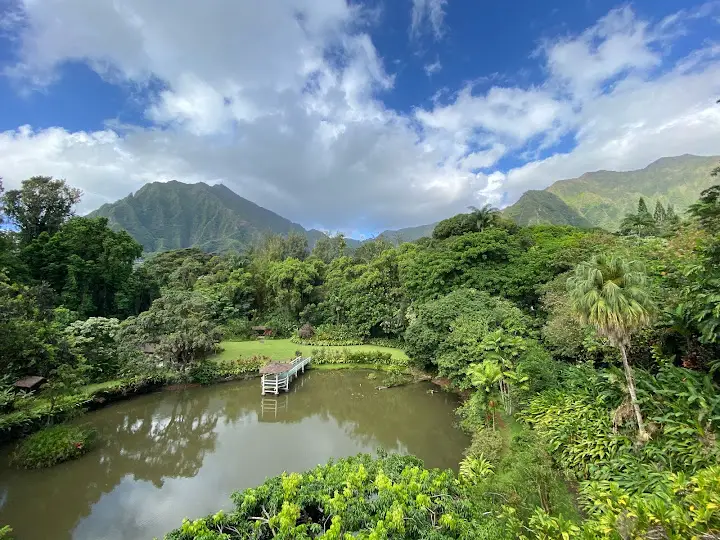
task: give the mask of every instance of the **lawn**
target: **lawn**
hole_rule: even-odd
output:
[[[222,361],[250,357],[254,355],[263,355],[275,360],[289,360],[295,356],[295,351],[301,351],[303,356],[308,356],[315,347],[295,344],[288,339],[271,339],[264,342],[256,341],[223,341],[220,345],[224,350],[213,358]],[[407,355],[402,350],[394,348],[370,345],[357,345],[342,347],[323,347],[323,349],[346,349],[362,351],[376,350],[390,353],[394,358],[407,359]]]

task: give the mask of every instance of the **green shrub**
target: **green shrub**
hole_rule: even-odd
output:
[[[578,479],[590,478],[591,470],[609,462],[619,452],[632,446],[632,439],[614,433],[610,409],[604,401],[595,399],[581,391],[548,391],[532,399],[524,410],[519,413],[546,441],[549,449],[556,461],[564,471]]]
[[[582,489],[582,500],[590,518],[584,524],[583,531],[587,538],[603,537],[616,539],[627,538],[668,538],[675,539],[698,538],[716,538],[720,528],[720,467],[714,466],[697,472],[692,477],[681,474],[665,473],[665,481],[658,484],[651,493],[629,494],[615,483],[587,482]]]
[[[425,470],[415,457],[395,455],[374,460],[367,454],[324,464],[304,474],[292,473],[269,479],[261,486],[232,494],[235,510],[227,513],[223,512],[194,521],[184,520],[182,526],[165,537],[169,540],[259,538],[325,538],[329,539],[352,538],[365,539],[380,538],[433,538],[437,539],[476,538],[472,531],[483,519],[473,514],[473,509],[451,471]]]
[[[456,409],[456,414],[460,419],[460,426],[465,432],[472,433],[485,429],[490,422],[488,420],[491,414],[485,402],[483,392],[478,391],[473,393],[461,406]]]
[[[495,466],[499,462],[503,449],[503,438],[500,432],[485,428],[473,433],[471,444],[464,452],[467,457],[477,457],[482,456]]]
[[[359,345],[363,343],[362,338],[352,329],[346,325],[338,325],[326,324],[320,325],[314,328],[306,323],[297,333],[291,337],[291,341],[296,344],[316,346],[344,346]]]
[[[207,385],[215,382],[221,378],[221,368],[216,362],[206,360],[194,363],[188,371],[188,377],[190,382],[203,385]]]
[[[405,385],[409,383],[413,380],[411,375],[407,373],[403,367],[398,365],[391,365],[388,369],[383,380],[383,386],[388,388]]]
[[[221,331],[225,340],[246,340],[251,339],[253,334],[252,329],[252,323],[246,319],[231,319],[224,324],[221,328]]]
[[[13,390],[9,387],[0,388],[0,413],[5,413],[11,411],[13,407],[15,399],[15,394]]]
[[[404,340],[397,338],[367,338],[364,342],[365,344],[384,347],[393,348],[404,350]]]
[[[13,530],[10,526],[0,526],[0,539],[6,540],[10,540],[12,539],[11,535]]]
[[[327,364],[374,364],[388,366],[403,366],[407,364],[407,360],[395,358],[390,353],[377,350],[370,350],[366,351],[345,349],[313,349],[311,354],[313,363],[318,365]]]
[[[47,428],[28,437],[19,444],[11,458],[13,464],[19,467],[31,469],[49,467],[62,462],[77,458],[88,452],[95,440],[96,434],[95,430],[78,426],[59,425]]]
[[[242,358],[231,361],[217,362],[207,360],[194,364],[188,372],[188,380],[193,383],[206,385],[222,381],[227,381],[242,378],[248,375],[257,374],[260,368],[272,360],[268,357],[260,355],[255,355],[249,358]]]
[[[270,314],[270,316],[257,324],[259,326],[265,326],[272,329],[272,338],[284,338],[291,337],[294,335],[297,328],[297,324],[295,320],[284,313],[278,311]]]
[[[305,340],[311,339],[314,337],[315,333],[313,326],[308,323],[304,323],[298,331],[297,334],[298,337]]]
[[[518,361],[516,370],[519,377],[523,378],[527,377],[526,388],[522,391],[516,390],[518,397],[521,401],[526,401],[532,396],[544,391],[559,388],[561,373],[563,366],[560,362],[555,361],[543,347],[534,342],[529,342],[527,350],[522,354]]]
[[[476,494],[487,499],[486,491],[494,493],[489,500],[495,503],[502,503],[513,507],[521,519],[528,520],[538,507],[556,515],[577,518],[577,514],[571,497],[560,474],[553,468],[551,458],[544,447],[543,441],[529,430],[526,429],[513,437],[508,450],[496,468],[497,473],[483,484],[479,485]]]
[[[295,335],[289,339],[293,343],[299,345],[322,347],[352,346],[361,345],[362,343],[361,339],[341,340],[329,340],[331,341],[312,339],[303,339]]]

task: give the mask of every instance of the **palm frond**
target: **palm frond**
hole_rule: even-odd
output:
[[[578,265],[573,276],[568,279],[567,285],[573,307],[579,317],[584,323],[593,325],[601,335],[608,338],[613,344],[626,343],[633,331],[649,323],[654,308],[646,287],[646,276],[641,266],[633,261],[626,261],[618,257],[610,257],[601,255]]]

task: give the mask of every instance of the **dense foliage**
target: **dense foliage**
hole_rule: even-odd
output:
[[[45,429],[34,434],[22,441],[14,452],[11,458],[12,463],[19,467],[31,469],[49,467],[58,463],[78,458],[90,450],[96,435],[94,430],[77,426],[59,425]]]
[[[405,379],[407,369],[423,370],[466,398],[458,411],[459,424],[473,436],[458,475],[425,470],[412,458],[353,458],[303,474],[285,475],[235,497],[236,511],[184,524],[171,538],[271,537],[380,538],[685,538],[718,533],[717,425],[720,420],[720,187],[705,189],[684,218],[663,201],[634,203],[621,232],[553,225],[518,226],[487,206],[440,222],[431,237],[398,245],[381,238],[355,249],[341,236],[321,238],[311,249],[304,234],[254,236],[249,249],[212,254],[197,248],[168,251],[141,259],[139,245],[124,232],[112,231],[104,219],[71,216],[77,193],[60,181],[32,179],[2,202],[13,228],[0,234],[0,408],[0,429],[29,418],[32,423],[58,418],[83,402],[85,385],[137,381],[188,381],[205,384],[255,373],[268,359],[259,356],[220,362],[214,355],[224,339],[292,337],[293,342],[313,347],[315,364],[373,364],[389,371],[387,387]],[[407,351],[409,363],[379,351],[334,350],[323,346],[360,344],[395,345]],[[49,380],[33,398],[12,390],[10,383],[25,375],[43,375]],[[23,210],[23,200],[46,206],[53,219],[41,223]],[[566,481],[577,483],[574,501]]]
[[[349,537],[368,540],[386,538],[434,538],[438,539],[467,538],[474,527],[470,505],[451,471],[425,470],[418,459],[396,455],[375,460],[365,454],[320,466],[303,474],[294,473],[272,478],[260,486],[233,494],[235,510],[229,513],[221,512],[203,519],[183,522],[182,527],[166,536],[172,540],[239,538],[312,538],[339,539]]]
[[[582,228],[592,228],[592,224],[566,203],[561,198],[549,191],[529,190],[523,194],[517,202],[503,211],[503,215],[517,223],[523,226],[544,224],[567,225]]]

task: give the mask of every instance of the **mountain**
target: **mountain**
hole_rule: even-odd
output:
[[[592,224],[564,202],[560,197],[548,191],[531,190],[524,193],[520,199],[513,205],[503,210],[503,214],[517,223],[524,226],[542,224],[567,225],[583,228],[591,228]]]
[[[307,235],[310,247],[326,234],[317,230],[306,230],[301,226],[238,195],[223,185],[191,184],[172,182],[147,184],[135,193],[114,203],[104,205],[89,215],[107,217],[113,227],[125,229],[150,252],[196,246],[211,252],[243,248],[259,235],[268,232],[283,234],[294,231]],[[709,174],[720,161],[720,156],[706,157],[683,155],[658,160],[642,170],[624,172],[600,171],[584,174],[578,178],[558,181],[542,191],[528,191],[513,205],[504,210],[504,214],[522,225],[545,223],[583,227],[596,226],[615,231],[625,214],[635,211],[639,197],[644,197],[650,209],[658,199],[665,205],[673,204],[677,214],[681,213],[700,196],[700,192],[718,181]],[[407,242],[431,235],[436,223],[385,232],[380,235],[394,242]],[[359,241],[347,238],[347,245],[352,248],[360,245]]]
[[[710,172],[720,161],[720,156],[705,157],[689,155],[661,158],[643,169],[625,172],[601,171],[583,174],[579,178],[557,181],[545,190],[556,195],[593,225],[616,231],[625,214],[636,211],[638,199],[644,197],[649,207],[654,209],[655,201],[660,200],[664,206],[669,203],[674,205],[676,213],[680,214],[686,210],[689,205],[696,201],[703,190],[718,182],[718,179],[710,176]]]
[[[423,237],[430,237],[437,223],[394,230],[386,230],[378,235],[396,244],[399,244],[405,242],[412,242]]]
[[[311,247],[325,234],[320,231],[305,229],[299,225],[238,195],[223,185],[210,185],[203,183],[187,184],[175,181],[165,183],[155,182],[146,185],[136,192],[116,202],[104,205],[89,215],[107,217],[113,227],[127,230],[144,248],[147,253],[196,246],[208,251],[221,251],[229,249],[241,249],[259,235],[268,232],[286,234],[293,231],[305,234]]]

